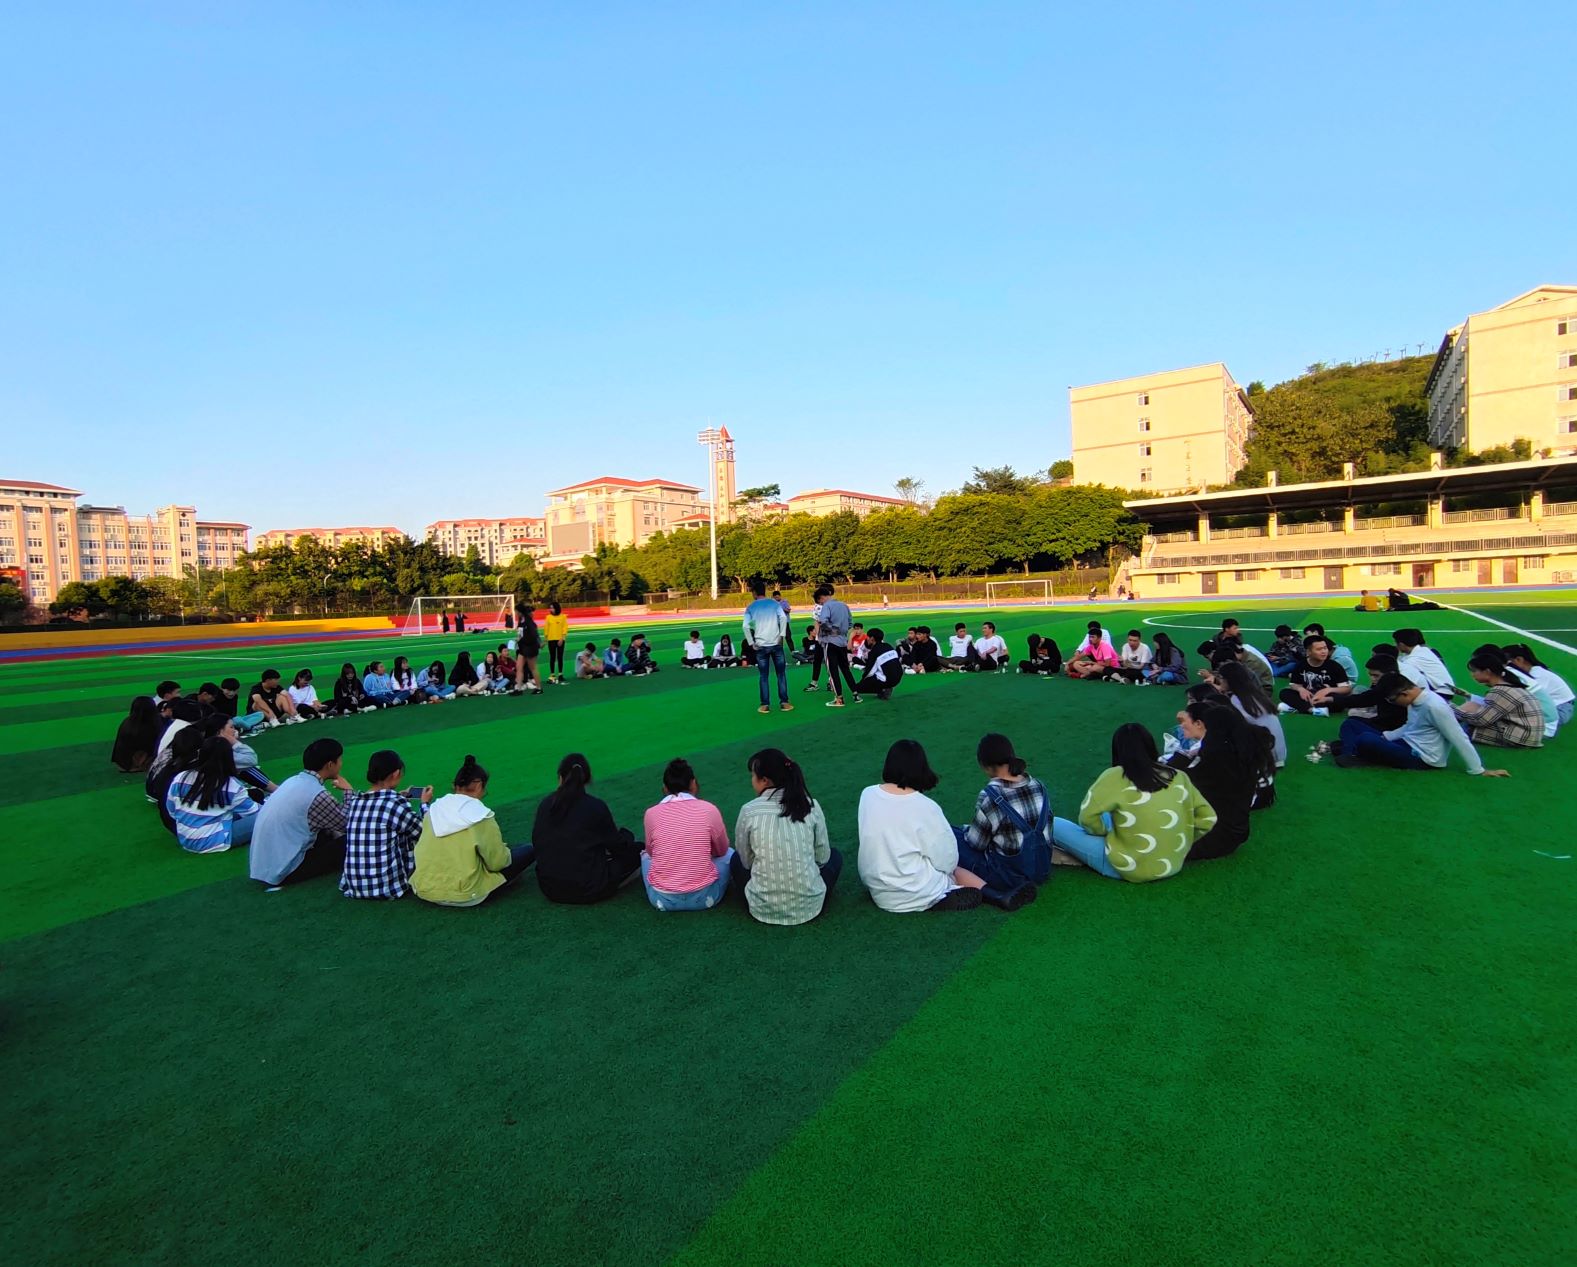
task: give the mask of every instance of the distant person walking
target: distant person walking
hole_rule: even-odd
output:
[[[745,610],[743,624],[745,641],[754,649],[759,675],[760,713],[770,713],[769,672],[775,669],[780,711],[793,711],[789,699],[786,666],[786,640],[789,636],[789,618],[780,603],[766,596],[765,585],[758,580],[752,584],[753,600]]]

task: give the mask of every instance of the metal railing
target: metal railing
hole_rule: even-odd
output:
[[[1547,533],[1539,535],[1490,538],[1441,540],[1431,539],[1408,543],[1382,543],[1321,549],[1298,549],[1150,557],[1144,567],[1164,570],[1189,567],[1226,568],[1257,564],[1270,565],[1305,565],[1327,561],[1437,555],[1447,552],[1462,554],[1511,551],[1542,552],[1553,547],[1577,545],[1577,533]]]
[[[1487,522],[1524,519],[1525,515],[1521,507],[1494,507],[1488,508],[1447,512],[1443,516],[1443,521],[1448,524]]]
[[[1329,521],[1314,521],[1312,522],[1285,523],[1278,525],[1278,535],[1292,535],[1335,532],[1340,530],[1340,525]]]
[[[1398,528],[1427,527],[1427,515],[1411,514],[1366,518],[1354,517],[1354,531],[1374,531]]]

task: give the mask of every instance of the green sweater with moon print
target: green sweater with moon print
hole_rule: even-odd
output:
[[[1118,766],[1106,769],[1089,789],[1080,808],[1079,823],[1088,833],[1106,836],[1106,856],[1125,881],[1142,882],[1158,880],[1178,872],[1195,840],[1216,824],[1216,813],[1183,772],[1175,771],[1169,786],[1151,794],[1138,790]],[[1102,814],[1111,814],[1112,827],[1109,833]]]

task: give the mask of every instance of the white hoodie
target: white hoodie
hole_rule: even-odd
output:
[[[459,793],[451,793],[434,800],[428,808],[428,818],[432,825],[435,835],[442,837],[460,833],[494,815],[479,799]]]

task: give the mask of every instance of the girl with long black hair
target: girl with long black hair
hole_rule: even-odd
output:
[[[1188,777],[1216,814],[1216,824],[1196,840],[1186,856],[1189,863],[1228,856],[1250,837],[1250,810],[1267,806],[1274,798],[1274,765],[1269,735],[1247,722],[1233,707],[1207,703],[1187,705],[1183,727],[1201,738],[1198,752],[1186,769]],[[1262,797],[1265,805],[1255,805]]]
[[[1186,657],[1165,632],[1157,632],[1153,639],[1153,653],[1151,663],[1144,669],[1144,682],[1153,685],[1180,685],[1187,681]]]
[[[1101,874],[1135,883],[1163,879],[1179,871],[1194,841],[1216,824],[1216,814],[1185,774],[1161,763],[1152,734],[1139,723],[1126,723],[1113,732],[1110,767],[1099,776],[1082,801],[1077,822],[1057,817],[1053,822],[1053,839],[1058,849]]]
[[[1244,664],[1234,661],[1222,665],[1214,672],[1232,705],[1245,721],[1263,731],[1268,736],[1276,768],[1284,766],[1287,759],[1287,747],[1284,729],[1275,705],[1260,685],[1256,676]]]
[[[802,768],[779,749],[771,748],[754,753],[746,763],[755,797],[740,809],[734,834],[733,880],[743,889],[752,916],[761,922],[783,925],[804,924],[821,913],[828,893],[835,885],[843,865],[842,853],[831,847],[823,811],[809,794]]]
[[[539,888],[550,901],[571,904],[590,904],[607,899],[639,872],[641,846],[628,829],[617,826],[607,804],[586,791],[593,779],[589,760],[581,753],[568,753],[558,765],[558,787],[538,805],[531,838],[536,850]]]
[[[175,826],[178,841],[184,849],[196,853],[218,852],[249,844],[259,807],[237,776],[232,744],[220,735],[203,740],[194,764],[174,776],[166,795],[166,806]]]
[[[128,716],[120,723],[112,748],[111,760],[123,773],[146,772],[157,752],[159,741],[165,725],[159,706],[148,695],[140,694],[131,699]]]

